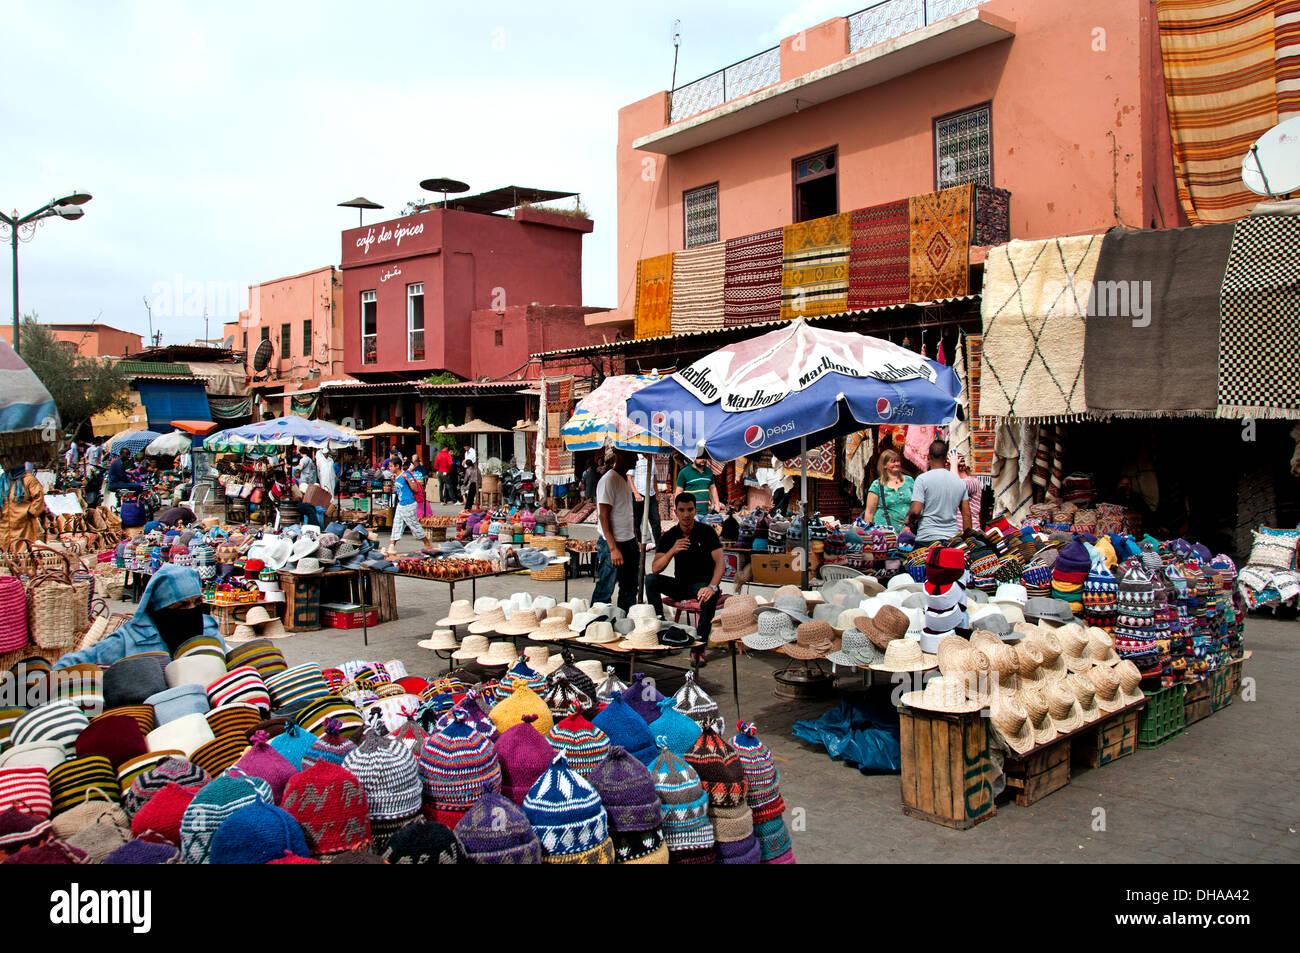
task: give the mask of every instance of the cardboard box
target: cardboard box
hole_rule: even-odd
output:
[[[792,568],[793,554],[786,553],[778,554],[763,554],[755,553],[751,560],[753,582],[765,585],[799,585],[801,581],[801,574]]]

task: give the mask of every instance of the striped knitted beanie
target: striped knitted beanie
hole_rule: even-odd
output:
[[[547,740],[555,752],[564,752],[572,771],[586,777],[604,760],[610,751],[610,742],[606,733],[591,723],[583,714],[575,710],[569,716],[562,719],[547,733]]]
[[[241,702],[232,702],[206,712],[205,717],[215,737],[220,737],[234,735],[246,740],[263,719],[264,713],[258,706]]]
[[[27,847],[33,847],[44,843],[52,835],[52,827],[47,819],[34,816],[18,809],[11,808],[0,813],[0,857],[6,857]]]
[[[732,738],[732,744],[744,770],[747,783],[746,802],[753,811],[755,825],[781,816],[785,809],[785,804],[780,793],[780,777],[770,750],[757,736],[757,728],[753,723],[737,722],[738,733]]]
[[[609,703],[615,695],[626,691],[627,687],[616,675],[613,666],[607,666],[605,677],[596,688],[596,697],[599,703]]]
[[[613,850],[609,840],[607,816],[599,794],[586,780],[569,768],[565,754],[560,752],[530,789],[522,806],[542,845],[544,864],[550,857]]]
[[[703,729],[699,739],[683,757],[696,772],[709,799],[710,807],[732,808],[744,805],[747,789],[744,768],[736,751],[711,725]]]
[[[449,711],[437,720],[434,730],[440,730],[452,724],[459,717],[454,713],[458,710],[464,713],[464,719],[472,728],[492,741],[496,741],[500,734],[494,722],[484,710],[480,702],[477,688],[470,691]]]
[[[681,758],[664,747],[650,766],[655,782],[656,791],[663,808],[663,828],[670,855],[699,850],[712,851],[715,843],[713,828],[708,816],[708,798],[694,769]]]
[[[522,723],[523,719],[530,715],[535,716],[534,728],[543,735],[552,729],[554,722],[546,702],[527,684],[521,681],[515,684],[509,695],[491,708],[490,717],[499,732],[503,733],[515,725]]]
[[[603,731],[611,744],[621,746],[645,765],[654,760],[656,748],[646,722],[622,700],[621,694],[616,694],[601,712],[592,720],[592,724]]]
[[[46,770],[38,765],[28,767],[10,767],[0,768],[0,811],[16,808],[42,818],[49,818],[52,806],[50,786]]]
[[[188,788],[201,789],[209,783],[210,778],[207,772],[182,757],[168,756],[160,762],[137,776],[123,795],[121,804],[128,816],[134,816],[154,794],[161,790],[170,782]]]
[[[14,725],[27,709],[20,707],[6,707],[0,709],[0,753],[8,747],[10,734]]]
[[[345,728],[339,719],[331,718],[325,722],[323,735],[312,744],[303,755],[301,762],[301,770],[306,770],[322,760],[341,766],[348,753],[356,749],[356,744],[344,736]]]
[[[52,803],[51,816],[55,816],[91,798],[119,802],[121,796],[117,774],[110,761],[101,755],[69,759],[48,772]]]
[[[103,687],[104,671],[99,665],[88,663],[80,665],[74,665],[56,671],[53,676],[56,697],[71,701],[89,716],[102,711],[105,706]]]
[[[662,698],[659,703],[659,716],[649,726],[657,745],[666,747],[677,755],[684,755],[696,743],[702,732],[701,725],[677,709],[673,698]]]
[[[313,856],[329,855],[369,848],[372,842],[369,820],[369,809],[364,788],[355,776],[340,765],[321,761],[292,777],[284,789],[283,807],[301,826]]]
[[[422,799],[422,788],[415,756],[407,746],[373,727],[367,730],[360,745],[345,757],[343,766],[357,778],[365,791],[371,822],[414,818],[420,813]]]
[[[538,696],[542,695],[546,689],[546,678],[528,665],[525,655],[520,655],[515,665],[502,677],[495,690],[495,698],[497,702],[503,701],[510,696],[518,685],[525,685]]]
[[[436,816],[432,818],[444,823],[443,816],[453,819],[450,827],[485,793],[499,791],[501,786],[501,770],[493,742],[471,726],[465,710],[459,708],[452,710],[452,722],[427,737],[418,760],[425,804]]]
[[[298,702],[323,698],[331,693],[319,666],[313,663],[309,663],[282,670],[265,677],[265,684],[270,694],[274,708],[281,709]]]
[[[207,689],[208,699],[212,708],[231,703],[240,702],[268,710],[271,706],[270,694],[256,669],[249,667],[242,667],[229,672],[209,685]]]
[[[54,701],[29,711],[16,720],[10,734],[10,746],[41,741],[57,743],[69,752],[73,750],[77,737],[90,725],[86,714],[70,701]]]
[[[264,731],[255,731],[250,739],[251,745],[234,764],[248,776],[259,777],[267,781],[272,790],[273,802],[277,805],[281,803],[286,784],[300,770],[282,754],[271,747],[269,735]]]
[[[182,862],[188,864],[208,863],[212,837],[225,821],[241,809],[259,801],[270,804],[273,796],[269,784],[261,778],[251,778],[235,772],[239,769],[232,769],[225,776],[215,779],[201,788],[185,810],[180,826]]]
[[[209,656],[221,661],[224,667],[226,656],[226,650],[220,638],[216,636],[199,635],[182,642],[173,653],[173,660],[191,656]]]
[[[662,827],[663,809],[656,791],[654,777],[643,764],[619,747],[614,747],[607,758],[587,777],[598,793],[606,812],[611,833],[628,833],[653,831]],[[659,843],[647,844],[646,854],[656,849]]]
[[[265,681],[278,674],[285,672],[288,668],[286,661],[280,649],[267,639],[254,639],[230,649],[226,656],[227,669],[232,670],[242,667],[254,667]],[[319,666],[311,665],[319,672]]]
[[[1113,635],[1118,613],[1118,583],[1114,576],[1106,567],[1104,562],[1099,558],[1093,562],[1082,592],[1083,617],[1088,624],[1101,628]]]
[[[474,862],[478,864],[542,864],[542,847],[528,817],[520,807],[498,793],[489,792],[483,795],[473,807],[455,826],[454,834]]]
[[[648,725],[659,717],[659,702],[664,696],[657,691],[652,681],[646,681],[643,673],[635,673],[632,678],[632,682],[622,696],[625,703],[629,705]]]
[[[365,722],[360,710],[354,705],[337,695],[329,695],[310,702],[297,714],[298,723],[317,736],[325,735],[330,720],[338,721],[342,727],[342,731],[347,732],[363,727]]]
[[[563,719],[575,708],[585,714],[595,708],[594,694],[590,695],[580,689],[566,677],[553,674],[542,697],[554,719]]]
[[[674,708],[693,720],[702,728],[707,724],[711,724],[715,730],[721,732],[724,728],[725,724],[717,705],[695,680],[695,672],[687,671],[683,685],[674,696]]]
[[[190,753],[190,760],[213,776],[219,775],[234,765],[248,745],[246,739],[239,735],[226,735],[207,742]]]
[[[495,744],[501,771],[501,793],[517,804],[522,804],[532,786],[549,767],[556,753],[547,739],[540,734],[536,726],[537,716],[529,713],[518,723],[505,730]]]
[[[587,674],[573,664],[571,652],[567,648],[561,650],[564,663],[547,677],[548,693],[542,697],[549,698],[549,691],[563,678],[577,692],[585,696],[588,700],[584,707],[583,714],[589,718],[594,716],[597,703],[596,684]]]

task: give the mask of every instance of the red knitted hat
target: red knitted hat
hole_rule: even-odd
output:
[[[146,740],[137,721],[129,715],[106,715],[96,719],[80,733],[75,744],[77,758],[98,755],[108,758],[116,771],[128,760],[148,753]]]
[[[152,831],[179,848],[181,841],[180,828],[183,815],[197,792],[198,788],[187,788],[169,781],[164,787],[150,798],[132,818],[131,827],[133,835],[140,837],[147,831]]]
[[[320,864],[320,861],[313,858],[306,858],[291,854],[285,857],[273,860],[267,862],[268,865],[273,864]]]
[[[339,853],[369,846],[372,841],[368,805],[363,786],[353,774],[337,764],[321,760],[291,778],[285,786],[282,807],[300,823],[309,846],[315,856]]]

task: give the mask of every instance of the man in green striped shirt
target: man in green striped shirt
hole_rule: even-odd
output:
[[[698,512],[715,512],[721,509],[716,486],[712,473],[705,456],[699,454],[692,465],[688,464],[680,469],[675,485],[679,489],[692,494],[695,498]]]

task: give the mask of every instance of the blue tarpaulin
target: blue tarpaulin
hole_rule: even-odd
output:
[[[838,706],[812,721],[797,721],[792,728],[792,735],[812,744],[824,746],[832,759],[842,759],[863,771],[897,772],[901,770],[901,754],[897,712],[892,707],[873,702],[869,699],[858,703],[842,700]]]
[[[172,420],[212,421],[204,382],[193,380],[139,380],[137,386],[146,414],[149,429],[162,434],[176,429],[171,424]]]

